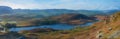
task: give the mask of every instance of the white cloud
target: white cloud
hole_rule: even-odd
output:
[[[23,5],[11,3],[10,2],[0,1],[0,6],[8,6],[14,8],[14,9],[19,8],[25,8]]]

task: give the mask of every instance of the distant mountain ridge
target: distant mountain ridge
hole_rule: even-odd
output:
[[[49,9],[37,10],[24,9],[14,9],[14,13],[18,13],[19,11],[19,15],[21,12],[21,14],[25,13],[34,14],[32,13],[37,14],[44,14],[42,15],[46,14],[45,15],[49,14],[50,16],[50,14],[55,15],[63,14],[70,13],[78,13],[90,16],[95,15],[110,15],[114,13],[120,11],[118,10],[107,10],[103,11],[99,10],[74,10],[62,9]]]
[[[0,6],[0,14],[9,13],[17,14],[22,15],[27,15],[31,14],[36,15],[43,16],[56,15],[64,14],[69,13],[78,13],[90,16],[97,15],[110,15],[116,12],[120,11],[120,10],[76,10],[62,9],[40,9],[42,10],[36,9],[13,9],[7,6]]]
[[[13,11],[12,12],[13,9],[7,6],[0,6],[0,14],[12,13]]]

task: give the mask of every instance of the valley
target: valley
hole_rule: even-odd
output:
[[[119,30],[120,16],[120,12],[117,12],[120,10],[109,10],[105,11],[95,10],[76,10],[60,9],[49,9],[39,10],[23,9],[13,9],[9,7],[5,6],[0,6],[0,11],[1,9],[0,14],[0,39],[119,39],[120,34]],[[4,11],[8,11],[9,12],[4,12]],[[5,37],[10,37],[8,38]]]

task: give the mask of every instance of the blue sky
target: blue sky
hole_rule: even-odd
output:
[[[0,0],[0,6],[8,6],[13,8],[14,9],[19,9],[17,8],[26,9],[72,9],[76,10],[80,9],[81,11],[81,9],[88,10],[107,10],[116,9],[120,9],[120,0]]]

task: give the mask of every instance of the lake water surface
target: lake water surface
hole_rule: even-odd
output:
[[[64,24],[55,24],[53,25],[49,25],[37,26],[25,27],[12,28],[11,27],[10,31],[18,31],[25,30],[29,30],[37,28],[50,28],[60,30],[69,30],[74,28],[78,26]],[[93,22],[89,22],[91,23],[88,23],[80,25],[81,26],[85,27],[83,26],[89,26],[93,24]]]

